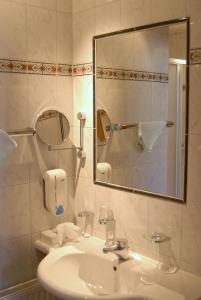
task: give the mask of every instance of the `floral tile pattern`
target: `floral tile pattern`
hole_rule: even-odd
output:
[[[91,63],[85,63],[87,64],[82,64],[74,65],[73,68],[73,76],[77,76],[90,75],[93,73],[93,64]]]
[[[47,75],[70,76],[76,76],[93,75],[93,63],[87,63],[74,65],[68,64],[59,64],[38,62],[22,61],[14,60],[0,59],[0,72],[9,73],[37,74],[42,75]],[[110,79],[128,80],[149,81],[154,81],[158,82],[167,83],[168,81],[168,74],[152,72],[131,70],[121,69],[115,69],[108,67],[97,67],[96,72],[97,78]],[[201,64],[201,48],[195,49],[190,49],[190,65]]]
[[[1,59],[0,62],[0,72],[15,73],[31,74],[48,75],[72,76],[72,65],[64,64],[58,64],[58,65],[50,63],[34,62],[21,61],[13,60],[9,60]]]
[[[42,63],[38,63],[28,62],[27,65],[27,73],[30,74],[40,74],[40,76],[43,72],[43,67]]]
[[[11,72],[11,61],[7,60],[0,60],[0,72]]]
[[[191,49],[190,54],[190,64],[201,64],[201,49],[199,48],[195,49]]]
[[[168,74],[142,71],[129,70],[119,69],[105,68],[97,67],[96,71],[97,77],[97,78],[110,79],[128,80],[141,81],[152,81],[156,82],[167,83],[168,81]]]
[[[72,65],[70,65],[58,64],[57,67],[57,72],[56,70],[57,75],[66,76],[72,76]]]
[[[93,67],[92,63],[81,64],[77,65],[65,64],[55,64],[51,63],[33,62],[22,61],[12,60],[0,59],[0,72],[15,73],[21,73],[45,75],[49,75],[70,76],[76,76],[91,75],[93,72]]]

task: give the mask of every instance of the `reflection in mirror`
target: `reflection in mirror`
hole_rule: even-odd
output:
[[[48,145],[59,145],[63,143],[67,138],[69,134],[70,128],[69,123],[67,119],[64,114],[60,113],[59,111],[53,110],[47,110],[42,113],[38,118],[36,122],[36,130],[38,135],[42,142],[43,142]]]
[[[96,137],[94,169],[96,183],[102,183],[111,186],[153,194],[178,200],[185,201],[187,146],[187,111],[188,89],[188,71],[186,67],[188,63],[188,44],[189,20],[187,18],[181,20],[166,22],[143,27],[96,37],[94,39],[95,50],[94,55],[96,74],[94,82],[95,98],[94,114],[97,133]],[[102,106],[107,112],[97,109]],[[108,139],[107,129],[110,129]]]
[[[103,145],[107,144],[110,138],[111,134],[111,124],[110,119],[106,111],[102,109],[98,109],[97,112],[97,141],[98,145]]]

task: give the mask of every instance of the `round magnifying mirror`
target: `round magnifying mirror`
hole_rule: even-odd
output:
[[[102,109],[98,109],[97,112],[97,134],[98,144],[106,144],[110,138],[111,134],[111,122],[109,116],[106,111]]]
[[[69,122],[65,116],[65,115],[60,112],[56,110],[46,110],[37,118],[36,125],[35,127],[38,135],[41,141],[48,145],[54,146],[62,144],[68,137],[69,136],[70,128]]]

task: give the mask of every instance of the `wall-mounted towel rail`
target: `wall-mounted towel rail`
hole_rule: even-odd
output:
[[[106,129],[106,131],[110,131],[111,129],[115,131],[124,130],[124,129],[133,128],[138,126],[138,123],[123,124],[117,123],[115,124],[110,125],[112,126],[107,126]],[[166,124],[167,127],[171,127],[174,126],[174,122],[170,121],[167,121]]]
[[[7,131],[8,135],[15,137],[16,136],[32,136],[36,134],[36,130],[33,128],[28,128],[27,129],[17,130],[8,132]]]

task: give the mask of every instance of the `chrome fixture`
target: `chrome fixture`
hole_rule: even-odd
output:
[[[14,137],[17,136],[34,136],[36,133],[36,129],[32,128],[26,128],[28,129],[19,130],[11,131],[7,132],[7,134]]]
[[[150,233],[145,233],[144,236],[145,239],[152,243],[162,243],[170,240],[170,237],[166,236],[164,233],[158,232],[152,232]]]
[[[77,115],[77,117],[80,122],[80,135],[79,146],[74,146],[73,144],[61,147],[54,147],[57,145],[49,145],[48,148],[49,151],[57,151],[67,149],[76,149],[78,150],[77,155],[79,159],[86,159],[86,152],[84,150],[84,127],[86,119],[86,116],[85,112],[78,112]],[[69,132],[70,130],[70,123],[69,125]],[[64,143],[64,140],[63,141]]]
[[[77,117],[80,122],[80,145],[81,146],[77,147],[78,151],[78,158],[83,159],[87,158],[86,157],[86,154],[84,150],[83,151],[84,145],[83,147],[84,143],[84,126],[86,119],[86,114],[83,112],[78,112]]]
[[[108,132],[112,130],[115,131],[123,130],[125,129],[134,128],[138,126],[138,123],[134,123],[126,124],[114,123],[116,124],[112,124],[110,127],[110,125],[106,126],[106,131],[108,131]],[[166,124],[167,127],[171,127],[174,126],[174,122],[170,121],[167,121]]]
[[[112,252],[112,253],[116,254],[120,262],[123,261],[121,262],[128,260],[129,258],[129,254],[128,250],[129,248],[127,239],[118,239],[113,242],[113,243],[109,245],[110,244],[105,245],[103,249],[103,252],[106,253]]]
[[[116,230],[116,219],[115,221],[113,210],[108,207],[104,205],[103,204],[100,208],[99,220],[99,224],[104,225],[106,225],[106,239],[105,244],[103,248],[103,252],[106,253],[112,252],[112,253],[116,254],[119,260],[119,262],[128,260],[129,259],[128,248],[128,243],[127,239],[117,239],[115,238]]]
[[[85,237],[89,237],[93,234],[94,220],[94,213],[91,211],[85,210],[78,212],[78,217],[81,218],[82,222],[81,221],[82,235]],[[89,228],[90,234],[88,231],[88,226]]]

